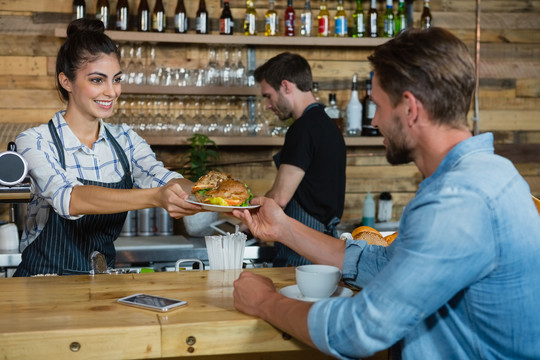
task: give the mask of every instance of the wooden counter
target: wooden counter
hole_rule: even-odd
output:
[[[238,276],[238,271],[215,271],[202,271],[164,272],[143,274],[16,278],[0,279],[0,353],[3,359],[132,359],[199,356],[202,360],[216,354],[221,359],[327,359],[328,357],[308,348],[262,320],[236,311],[233,306],[232,283]],[[185,300],[188,306],[166,313],[160,313],[118,304],[118,298],[141,292]],[[279,288],[293,284],[295,277],[294,268],[249,269],[271,277]]]

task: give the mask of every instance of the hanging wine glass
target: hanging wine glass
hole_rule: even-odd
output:
[[[216,86],[220,84],[220,72],[217,60],[217,56],[216,49],[211,45],[208,50],[208,59],[209,57],[208,63],[205,69],[206,81],[206,86]]]
[[[242,59],[243,55],[242,48],[238,46],[236,59],[235,74],[235,82],[237,86],[244,86],[247,84],[246,69],[243,63]]]
[[[224,86],[230,86],[232,85],[233,77],[233,70],[231,66],[230,52],[228,47],[226,45],[223,49],[224,59],[223,65],[221,71],[221,84]]]

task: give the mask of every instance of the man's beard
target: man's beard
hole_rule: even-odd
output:
[[[276,114],[281,121],[285,121],[291,118],[292,116],[292,110],[289,105],[285,98],[280,94],[279,95],[278,100],[276,106],[277,111],[278,109],[278,113]]]
[[[386,150],[386,159],[390,164],[395,165],[405,164],[413,161],[412,150],[407,144],[407,140],[404,134],[403,127],[401,123],[397,117],[393,118],[394,127],[389,135],[384,135],[388,143]]]

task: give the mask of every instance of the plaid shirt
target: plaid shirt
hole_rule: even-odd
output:
[[[32,178],[32,199],[28,206],[28,215],[22,240],[21,251],[39,235],[47,222],[50,205],[60,216],[70,219],[78,219],[68,214],[72,187],[82,184],[78,179],[112,183],[120,181],[124,174],[122,167],[115,151],[105,134],[104,125],[106,126],[124,151],[129,161],[135,188],[150,188],[162,186],[174,178],[182,178],[180,174],[170,171],[163,167],[163,163],[157,160],[149,145],[137,134],[126,125],[115,125],[107,124],[102,121],[98,138],[91,150],[82,144],[70,129],[63,116],[65,110],[56,113],[52,119],[64,148],[66,170],[62,169],[59,159],[58,153],[46,124],[23,131],[16,139],[17,151],[28,161],[29,173]]]

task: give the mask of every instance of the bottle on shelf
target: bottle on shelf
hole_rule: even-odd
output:
[[[199,4],[198,9],[196,15],[196,33],[201,34],[208,34],[209,32],[209,20],[208,13],[206,7],[205,0],[199,0]]]
[[[156,0],[154,8],[152,14],[152,31],[157,32],[164,32],[166,28],[166,17],[164,8],[162,0]]]
[[[343,2],[343,0],[338,0],[337,4],[336,11],[334,18],[334,23],[335,25],[334,29],[334,33],[336,37],[347,37],[348,35],[347,15],[344,9]]]
[[[269,7],[265,14],[265,36],[277,36],[279,32],[279,18],[274,8],[275,4],[274,0],[269,0]]]
[[[395,34],[395,19],[393,9],[393,0],[386,0],[386,8],[383,20],[384,25],[383,26],[383,33],[384,37],[388,37],[389,38],[394,36]]]
[[[378,35],[378,14],[376,6],[377,6],[377,1],[375,0],[371,0],[370,8],[369,8],[367,20],[368,31],[367,32],[369,37],[377,37]]]
[[[321,0],[319,11],[317,18],[318,22],[318,36],[322,37],[326,37],[330,35],[330,21],[329,13],[327,9],[327,7],[326,0]]]
[[[128,1],[126,0],[119,0],[117,4],[116,11],[116,23],[115,28],[116,30],[125,31],[129,30],[129,10]]]
[[[374,117],[376,109],[376,106],[371,97],[372,87],[372,80],[367,78],[366,83],[366,94],[363,100],[363,107],[362,130],[361,136],[380,136],[378,128],[372,126],[372,121]]]
[[[138,31],[145,32],[146,32],[150,31],[151,23],[151,19],[149,6],[147,0],[140,0],[140,1],[137,14],[137,27]]]
[[[407,28],[407,17],[405,11],[405,7],[404,0],[399,0],[398,4],[398,8],[395,20],[395,30],[396,34],[403,30]]]
[[[176,34],[177,33],[186,33],[188,30],[188,18],[185,7],[184,2],[184,0],[178,0],[177,3],[175,11],[175,21],[174,26]]]
[[[305,3],[304,7],[301,13],[301,36],[306,36],[308,37],[312,35],[313,21],[310,0],[306,0]]]
[[[342,134],[344,130],[344,126],[341,111],[338,106],[337,104],[336,95],[335,93],[330,93],[329,96],[329,104],[325,109],[326,114],[335,122],[337,126]]]
[[[367,226],[374,227],[375,223],[375,203],[373,197],[369,191],[368,192],[364,200],[363,206],[362,223],[363,226]]]
[[[314,97],[317,103],[321,103],[319,91],[319,83],[317,82],[313,82],[312,87],[313,88],[312,91]]]
[[[257,34],[256,27],[256,16],[257,16],[253,0],[247,0],[246,3],[246,9],[243,28],[244,28],[244,35],[255,35]]]
[[[360,38],[365,36],[365,25],[363,8],[362,4],[362,0],[357,0],[356,5],[356,7],[352,17],[353,17],[352,37],[355,38]]]
[[[284,19],[284,35],[287,36],[295,36],[295,11],[293,6],[293,2],[292,0],[288,0],[287,2],[287,6],[285,10]]]
[[[359,100],[358,93],[358,75],[355,73],[352,80],[351,93],[350,99],[347,105],[346,112],[347,119],[346,134],[349,136],[358,136],[361,134],[362,122],[362,105]]]
[[[109,29],[110,12],[109,1],[107,0],[98,0],[96,4],[96,17],[97,19],[102,21],[105,27],[105,29]]]
[[[432,25],[432,21],[433,19],[430,10],[430,1],[428,0],[424,0],[423,9],[422,13],[421,14],[421,19],[420,24],[421,22],[421,28],[424,29],[430,28]]]
[[[73,14],[72,19],[74,20],[78,19],[83,18],[86,16],[86,7],[85,0],[73,0],[73,4],[72,6],[73,10]]]
[[[231,13],[229,1],[224,1],[224,5],[220,18],[220,34],[223,35],[232,35],[234,31],[234,21]]]

